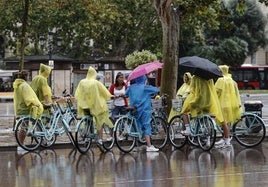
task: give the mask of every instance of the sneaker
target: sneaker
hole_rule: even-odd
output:
[[[219,141],[218,142],[220,143],[216,144],[217,142],[215,144],[216,148],[226,148],[231,146],[231,142],[230,144],[232,138],[225,138],[227,139],[222,139]]]
[[[147,145],[146,151],[149,152],[158,152],[160,150],[157,148],[155,148],[152,144],[149,148]]]
[[[215,142],[216,147],[218,145],[220,145],[226,142],[224,140],[222,137],[219,141]]]
[[[186,129],[182,131],[181,130],[181,134],[185,135],[183,136],[187,136],[191,135],[190,127],[189,126],[185,126]]]
[[[113,137],[109,137],[105,140],[110,141],[114,140],[113,139]]]
[[[231,141],[232,138],[228,138],[224,140],[225,142],[225,144],[229,145]]]

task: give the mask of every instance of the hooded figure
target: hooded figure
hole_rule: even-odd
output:
[[[219,99],[225,123],[233,123],[237,121],[237,120],[241,118],[242,110],[241,106],[241,102],[239,93],[236,82],[231,78],[231,76],[228,71],[229,71],[229,67],[226,65],[221,65],[218,67],[222,70],[223,77],[219,78],[218,79],[215,84],[216,89]]]
[[[182,85],[178,90],[176,96],[180,96],[179,95],[183,97],[184,98],[185,98],[189,95],[190,91],[190,86],[192,75],[191,76],[190,72],[186,72],[185,74],[184,72],[183,79],[184,83]]]
[[[50,87],[48,84],[48,78],[51,72],[51,67],[48,66],[41,63],[40,65],[39,74],[40,75],[35,76],[30,84],[37,96],[41,102],[50,103],[52,103],[52,92]]]
[[[28,83],[22,78],[18,78],[14,81],[13,85],[14,91],[14,107],[15,115],[29,115],[29,114],[34,118],[40,118],[43,112],[43,107],[41,103],[37,97],[35,93]]]
[[[178,90],[176,96],[177,97],[181,96],[184,100],[190,93],[190,85],[192,76],[191,76],[190,72],[186,72],[185,74],[184,72],[183,79],[184,82]],[[175,115],[179,115],[181,113],[175,110],[176,109],[171,108],[168,120],[169,122]]]
[[[155,86],[147,85],[145,84],[147,79],[145,75],[135,79],[135,83],[130,85],[126,91],[126,96],[128,96],[130,101],[130,106],[135,107],[137,112],[135,117],[139,128],[145,136],[147,144],[147,151],[158,151],[158,149],[154,148],[151,144],[150,140],[151,132],[151,126],[150,124],[152,112],[151,101],[151,96],[158,93],[159,92],[158,88],[154,87]]]
[[[191,80],[190,87],[190,93],[184,102],[181,113],[183,114],[190,113],[192,117],[195,117],[199,115],[206,114],[214,114],[219,122],[223,122],[223,118],[221,110],[219,101],[217,95],[213,79],[207,80],[204,79],[195,75],[194,75]]]
[[[82,79],[79,83],[75,92],[75,97],[77,101],[78,113],[79,117],[85,115],[85,110],[89,109],[92,116],[94,116],[97,124],[97,131],[101,130],[102,126],[105,122],[108,126],[112,128],[114,124],[110,121],[108,111],[106,100],[111,98],[112,97],[113,97],[108,90],[100,81],[96,80],[97,74],[96,70],[94,68],[90,67],[89,67],[86,78]]]

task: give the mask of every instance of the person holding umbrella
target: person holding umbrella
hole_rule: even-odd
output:
[[[215,144],[216,147],[227,147],[231,146],[230,141],[231,141],[230,134],[229,124],[231,124],[241,118],[242,111],[241,110],[241,104],[240,97],[237,91],[238,90],[237,85],[228,72],[229,68],[227,65],[220,65],[219,68],[221,69],[223,76],[216,81],[215,85],[217,93],[219,99],[224,120],[221,124],[224,134],[223,138],[217,142]]]
[[[188,97],[186,98],[182,107],[183,120],[185,125],[185,130],[181,132],[186,136],[191,134],[187,113],[190,113],[192,117],[195,117],[199,115],[206,114],[211,114],[215,115],[217,121],[221,122],[222,123],[223,122],[223,118],[219,101],[216,91],[213,79],[209,79],[207,80],[196,75],[193,75],[190,86],[190,93]]]
[[[153,86],[149,85],[146,84],[147,79],[146,75],[142,75],[142,76],[135,78],[135,83],[131,84],[126,91],[126,96],[128,96],[130,101],[130,106],[135,107],[136,111],[137,111],[135,117],[137,121],[138,126],[142,132],[146,140],[147,148],[146,146],[146,151],[149,152],[156,152],[160,150],[151,144],[150,137],[152,133],[151,130],[151,126],[150,124],[152,112],[151,101],[151,96],[156,94],[159,92],[158,88]]]

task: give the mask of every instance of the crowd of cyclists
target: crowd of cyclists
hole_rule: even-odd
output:
[[[157,99],[162,97],[156,96],[159,92],[159,88],[147,84],[147,79],[146,74],[135,79],[130,82],[126,82],[123,74],[119,72],[116,76],[114,83],[107,89],[101,82],[97,80],[97,73],[94,68],[89,67],[86,77],[80,81],[74,94],[77,122],[82,117],[90,114],[94,119],[96,125],[97,135],[96,143],[103,152],[103,124],[106,124],[112,130],[116,121],[120,115],[127,115],[130,107],[134,107],[137,124],[145,139],[147,153],[160,151],[158,147],[153,145],[151,140],[152,132],[151,118],[152,114],[152,108],[151,99]],[[242,110],[239,92],[236,83],[232,78],[228,71],[228,65],[219,66],[224,76],[217,80],[214,85],[213,80],[206,80],[195,75],[192,75],[188,72],[183,75],[184,83],[177,92],[176,98],[184,100],[180,109],[172,107],[168,116],[165,120],[168,127],[173,118],[179,118],[183,120],[178,133],[174,128],[170,128],[166,134],[171,139],[175,139],[177,133],[182,137],[191,137],[193,133],[190,128],[192,120],[187,117],[191,113],[191,118],[195,118],[201,115],[210,114],[213,121],[212,128],[217,124],[224,131],[221,139],[216,142],[216,134],[211,133],[212,130],[199,130],[198,140],[200,144],[204,143],[212,149],[215,142],[215,148],[227,148],[231,146],[230,126],[235,123],[241,118]],[[49,106],[54,102],[51,89],[47,80],[51,72],[51,67],[41,63],[38,75],[29,83],[27,81],[27,72],[19,72],[13,85],[14,91],[14,101],[15,115],[18,122],[20,116],[30,115],[34,119],[41,119],[43,114],[51,115]],[[19,136],[20,142],[23,142],[26,136],[32,135],[20,129]],[[108,107],[107,100],[112,100],[113,107]],[[208,141],[212,135],[215,136],[214,142]],[[18,145],[18,150],[25,149]],[[265,136],[265,132],[262,132],[262,136]],[[259,119],[263,126],[263,121]],[[207,126],[203,124],[204,129]],[[248,121],[246,126],[249,127]],[[112,109],[111,113],[108,109]],[[111,130],[112,134],[115,131]]]

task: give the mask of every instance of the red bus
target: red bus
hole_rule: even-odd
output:
[[[250,65],[252,64],[246,65],[244,63],[244,65],[237,67],[231,67],[229,68],[230,72],[232,75],[232,77],[238,84],[239,89],[268,89],[268,64],[267,66],[263,65]]]

